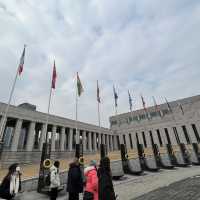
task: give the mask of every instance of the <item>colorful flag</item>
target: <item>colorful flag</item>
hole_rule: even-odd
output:
[[[144,110],[146,115],[149,120],[151,117],[150,113],[148,113],[146,106],[146,104],[142,95],[141,94],[141,98]]]
[[[165,97],[165,99],[168,109],[168,111],[172,113],[173,112],[171,107],[169,103]]]
[[[181,110],[182,114],[184,115],[184,111],[182,106],[180,102],[179,101],[178,105]]]
[[[132,111],[132,99],[129,91],[128,89],[128,93],[129,101],[130,111]]]
[[[84,90],[81,82],[77,71],[77,86],[78,96],[82,96],[81,95]]]
[[[56,71],[55,60],[54,63],[53,69],[52,80],[52,89],[55,89],[56,81],[57,75]]]
[[[24,45],[24,48],[21,56],[20,61],[18,68],[18,73],[20,76],[23,70],[23,68],[25,57],[25,51],[26,45]]]
[[[113,86],[113,90],[115,103],[115,107],[117,107],[118,103],[117,105],[118,96],[115,89],[114,84]]]
[[[163,116],[163,112],[161,111],[160,106],[157,105],[159,104],[157,104],[154,96],[152,96],[153,99],[156,112],[158,112],[161,118]]]
[[[97,100],[100,104],[101,102],[100,95],[100,91],[98,83],[98,79],[97,81]]]

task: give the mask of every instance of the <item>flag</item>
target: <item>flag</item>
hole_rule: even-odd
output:
[[[81,95],[84,90],[81,82],[77,71],[77,86],[78,96],[82,96]]]
[[[146,104],[142,95],[141,94],[141,98],[144,110],[146,115],[149,120],[151,117],[150,113],[147,112]]]
[[[155,98],[156,97],[152,96],[153,99],[156,112],[158,112],[161,118],[163,115],[163,113],[160,109],[160,108],[156,102]]]
[[[25,51],[26,45],[24,45],[24,48],[21,56],[20,61],[18,68],[18,73],[20,76],[23,70],[24,61],[25,57]]]
[[[56,71],[55,60],[54,63],[52,76],[52,89],[55,89],[56,81],[57,75]]]
[[[168,109],[169,112],[173,112],[171,107],[169,103],[166,98],[165,99]]]
[[[130,111],[132,111],[132,99],[129,91],[128,89],[128,93],[129,101]]]
[[[179,101],[178,105],[181,110],[182,114],[184,115],[184,111],[182,106],[180,102]]]
[[[118,96],[115,89],[114,84],[113,86],[113,90],[115,103],[115,107],[117,107],[117,104]]]
[[[97,100],[100,104],[101,103],[100,94],[99,86],[98,83],[98,79],[97,81]]]

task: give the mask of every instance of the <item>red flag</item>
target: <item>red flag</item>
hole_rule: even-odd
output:
[[[144,112],[147,112],[146,105],[146,104],[142,95],[141,94],[141,98],[144,110],[146,111]]]
[[[24,61],[25,57],[25,49],[26,45],[24,45],[24,47],[23,52],[21,56],[20,61],[18,68],[18,72],[20,76],[23,70]]]
[[[55,61],[54,62],[53,70],[52,79],[52,88],[55,89],[56,80],[57,76],[56,70]]]

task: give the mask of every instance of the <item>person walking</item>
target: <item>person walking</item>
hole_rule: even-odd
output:
[[[55,161],[53,166],[50,169],[50,200],[56,200],[58,195],[58,189],[60,185],[60,180],[59,169],[60,163],[59,161]]]
[[[21,189],[21,175],[20,168],[18,164],[19,163],[14,163],[9,167],[7,175],[4,178],[0,186],[0,196],[1,198],[9,200],[14,199],[14,198]]]
[[[112,176],[110,166],[110,159],[107,157],[105,157],[100,160],[100,165],[98,171],[98,183],[99,189],[98,187],[99,200],[116,200],[114,189],[112,181]]]
[[[67,191],[69,194],[69,200],[79,200],[79,193],[82,193],[83,191],[83,174],[82,174],[78,159],[79,158],[75,158],[73,162],[70,164],[68,173],[67,186]]]
[[[91,160],[90,162],[90,166],[85,168],[84,173],[86,180],[85,188],[84,191],[84,195],[83,200],[98,200],[98,182],[97,169],[96,162],[95,160]]]

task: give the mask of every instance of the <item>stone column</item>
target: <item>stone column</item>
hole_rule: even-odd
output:
[[[35,137],[34,138],[35,127],[36,123],[35,122],[31,122],[29,127],[27,141],[26,147],[26,151],[32,151],[33,150],[33,146]]]
[[[21,119],[17,119],[16,126],[15,125],[14,135],[12,141],[11,147],[11,151],[17,151],[19,139],[21,132],[22,124],[23,120]]]
[[[56,135],[56,131],[57,127],[54,125],[53,125],[51,139],[51,150],[52,152],[55,151],[55,145]]]
[[[46,123],[42,124],[42,126],[40,138],[39,146],[39,150],[42,151],[43,145],[44,141],[45,143],[46,133],[47,130],[46,129],[46,124],[44,124]]]
[[[73,141],[73,128],[69,128],[69,151],[72,151],[73,149],[73,143],[72,145]]]
[[[6,125],[7,119],[8,118],[6,118],[3,129],[3,136],[5,133]],[[0,128],[2,126],[3,122],[3,115],[0,120]]]
[[[167,143],[168,144],[167,138],[166,135],[164,128],[160,127],[159,129],[161,137],[163,144],[164,147]]]
[[[97,151],[97,139],[95,131],[93,134],[93,140],[94,146],[93,144],[94,148],[94,151]]]
[[[189,139],[190,137],[190,142],[193,143],[198,143],[198,142],[193,129],[192,128],[191,124],[187,124],[186,127],[188,133]]]
[[[182,128],[179,124],[177,127],[176,125],[177,132],[181,143],[187,144],[187,142]]]
[[[152,147],[150,135],[149,131],[143,131],[145,132],[145,136],[146,140],[147,148],[150,147]]]
[[[88,132],[88,138],[89,150],[91,153],[92,149],[92,145],[91,132]]]
[[[80,142],[80,130],[78,128],[76,131],[76,144],[79,144]]]
[[[102,134],[98,133],[98,138],[99,148],[100,150],[101,140],[101,135]]]
[[[174,131],[172,127],[169,127],[168,130],[169,135],[171,142],[172,145],[177,145],[177,141],[175,137]]]
[[[82,132],[82,137],[83,147],[83,151],[86,151],[87,147],[86,149],[86,142],[87,144],[86,138],[87,140],[86,135],[86,131],[84,129]]]
[[[152,134],[154,143],[158,145],[159,148],[160,145],[160,141],[159,143],[158,135],[156,130],[152,130]]]
[[[65,138],[66,140],[65,134],[66,136],[65,131],[65,127],[62,127],[61,130],[60,144],[60,149],[61,151],[65,151]]]

